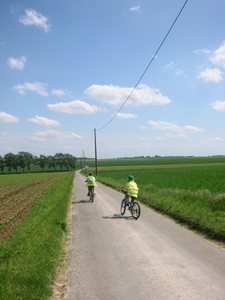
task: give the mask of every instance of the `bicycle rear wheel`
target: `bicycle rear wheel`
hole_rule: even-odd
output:
[[[90,202],[94,202],[94,195],[93,188],[91,188],[90,193]]]
[[[124,198],[121,202],[121,215],[125,215],[124,214],[126,210],[126,201]]]
[[[134,219],[138,219],[140,216],[141,211],[140,206],[138,203],[138,202],[135,201],[132,206],[131,211],[131,213]]]

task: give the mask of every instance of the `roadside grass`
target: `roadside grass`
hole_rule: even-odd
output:
[[[124,170],[121,166],[120,170],[100,171],[97,176],[97,180],[107,185],[117,189],[126,183],[127,175],[132,174],[139,187],[139,196],[138,200],[162,213],[172,217],[177,221],[188,226],[202,233],[209,238],[225,242],[225,192],[224,179],[225,167],[222,163],[221,166],[206,166],[191,168],[167,168],[151,169],[147,170],[141,166],[139,169],[135,168]]]
[[[47,192],[34,206],[26,218],[15,231],[8,241],[0,244],[0,299],[30,299],[48,299],[51,295],[52,291],[51,286],[55,277],[56,268],[59,264],[62,253],[62,239],[67,227],[66,219],[72,188],[74,176],[74,172],[67,172],[60,182],[50,189]]]

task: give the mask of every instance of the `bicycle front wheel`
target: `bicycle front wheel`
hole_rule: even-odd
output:
[[[125,215],[124,214],[126,210],[126,201],[124,198],[121,202],[121,215]]]
[[[132,206],[131,211],[131,213],[134,219],[138,219],[140,216],[141,211],[140,206],[138,203],[138,202],[135,201]]]

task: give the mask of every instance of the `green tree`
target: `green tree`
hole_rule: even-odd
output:
[[[38,165],[39,163],[39,165],[42,169],[44,172],[44,169],[47,164],[47,157],[44,155],[40,155]]]
[[[16,174],[18,172],[19,160],[19,155],[17,154],[13,154],[13,161],[12,166],[15,171],[16,171]]]
[[[50,168],[53,167],[55,172],[56,168],[56,161],[54,156],[48,156],[47,159],[48,163],[48,167]]]
[[[22,152],[22,151],[18,153],[18,160],[19,166],[23,169],[23,173],[24,173],[24,169],[27,164],[27,160],[26,157],[25,152]]]
[[[76,157],[75,157],[70,154],[66,154],[67,160],[68,160],[68,164],[70,168],[75,169],[76,167],[76,163],[77,161]]]
[[[5,164],[4,163],[4,159],[1,155],[0,157],[0,169],[3,175],[3,173]]]
[[[60,166],[60,167],[62,171],[63,165],[65,165],[65,155],[62,153],[57,153],[54,155],[55,163],[56,165]]]
[[[30,173],[30,169],[32,163],[33,165],[34,160],[34,156],[30,153],[28,152],[23,153],[25,154],[27,167]]]
[[[15,155],[12,153],[8,153],[4,155],[5,164],[8,169],[8,172],[11,173],[11,170],[13,166],[14,158]]]

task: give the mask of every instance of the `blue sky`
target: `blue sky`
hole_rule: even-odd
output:
[[[112,158],[128,156],[181,155],[207,156],[225,154],[225,20],[224,16],[225,0],[189,0],[169,35],[136,88],[120,111],[120,109],[145,70],[185,2],[181,0],[142,0],[138,1],[122,0],[44,0],[34,1],[22,0],[6,1],[0,0],[0,156],[12,152],[27,151],[35,155],[52,155],[58,152],[69,153],[78,157],[84,154],[88,157],[94,157],[94,144],[93,133],[96,128],[98,158]]]

